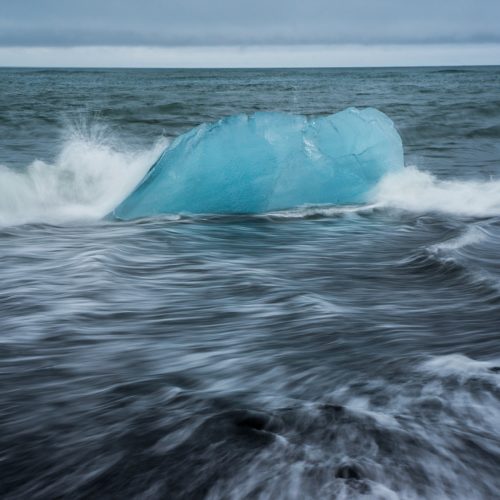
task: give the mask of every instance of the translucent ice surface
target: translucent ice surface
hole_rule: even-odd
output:
[[[257,213],[294,207],[302,205],[364,203],[367,194],[385,174],[404,167],[402,141],[391,120],[379,110],[350,108],[336,114],[312,118],[281,113],[262,113],[231,116],[211,124],[203,124],[180,136],[166,149],[139,185],[113,212],[114,217],[128,219],[166,213]]]

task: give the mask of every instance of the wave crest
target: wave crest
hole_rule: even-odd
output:
[[[140,181],[166,145],[166,139],[159,140],[153,148],[146,151],[131,151],[125,146],[116,144],[111,135],[97,124],[85,130],[76,127],[71,130],[64,142],[60,152],[52,164],[37,159],[23,169],[14,169],[0,164],[0,226],[37,222],[50,223],[59,223],[70,220],[87,219],[94,220],[102,218],[120,202]]]
[[[387,174],[376,187],[372,194],[373,201],[382,207],[393,208],[419,213],[428,213],[435,212],[470,217],[487,217],[500,215],[500,180],[485,181],[467,180],[441,180],[430,173],[418,170],[415,166],[410,166],[401,171]]]

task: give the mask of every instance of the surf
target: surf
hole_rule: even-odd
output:
[[[205,123],[172,140],[160,136],[150,148],[139,149],[130,147],[100,121],[83,128],[75,126],[65,133],[60,149],[52,162],[36,159],[22,168],[0,165],[0,226],[34,223],[62,224],[80,221],[125,220],[163,216],[181,216],[195,217],[199,214],[245,214],[290,219],[305,218],[317,215],[329,217],[352,212],[371,212],[382,209],[418,213],[441,213],[459,217],[490,217],[500,215],[500,179],[443,180],[414,166],[404,166],[403,145],[394,123],[382,112],[369,108],[362,110],[350,108],[342,112],[313,118],[282,113],[258,113],[254,115],[234,115],[212,123]]]
[[[39,223],[60,224],[65,222],[102,219],[139,183],[166,145],[165,138],[160,138],[153,147],[143,150],[135,150],[127,147],[102,123],[93,123],[88,127],[72,126],[64,136],[60,150],[52,162],[37,159],[22,168],[14,168],[0,164],[0,226],[18,225],[28,223]]]

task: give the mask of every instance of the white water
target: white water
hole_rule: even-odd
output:
[[[24,169],[14,169],[0,165],[0,225],[14,225],[26,223],[59,223],[76,220],[93,220],[100,219],[108,213],[126,196],[131,192],[166,146],[166,139],[159,140],[153,148],[145,151],[132,151],[124,145],[116,146],[114,139],[101,127],[97,125],[85,132],[74,129],[64,142],[60,152],[52,164],[39,160],[34,161]]]
[[[421,171],[414,167],[407,167],[401,172],[390,174],[383,178],[372,194],[374,200],[379,206],[400,209],[418,213],[440,212],[455,215],[477,217],[486,217],[500,215],[500,180],[481,181],[465,180],[442,180],[427,172]]]
[[[101,219],[120,203],[136,186],[167,145],[166,138],[159,139],[154,147],[143,151],[132,150],[122,144],[117,146],[116,142],[104,128],[93,126],[90,131],[73,130],[63,144],[60,152],[52,164],[39,160],[34,161],[24,169],[15,169],[0,165],[0,225],[14,225],[26,223],[63,223],[68,221]],[[406,167],[404,171],[387,175],[370,195],[370,204],[359,207],[300,207],[296,209],[268,214],[272,216],[288,218],[302,218],[318,213],[327,216],[346,212],[370,210],[376,207],[391,208],[419,213],[437,212],[460,216],[483,217],[500,215],[500,181],[442,180],[427,172],[421,171],[414,167]]]

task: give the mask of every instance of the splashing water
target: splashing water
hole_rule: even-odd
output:
[[[109,129],[98,123],[87,127],[73,127],[66,136],[61,149],[53,163],[36,160],[23,169],[13,169],[0,165],[0,225],[11,225],[37,222],[44,223],[61,223],[80,220],[98,220],[116,208],[142,182],[156,160],[168,146],[168,140],[163,137],[158,139],[153,147],[145,150],[132,150],[110,133]],[[328,216],[351,211],[364,211],[376,208],[388,208],[419,213],[435,212],[467,217],[484,217],[500,215],[500,181],[454,180],[442,180],[428,172],[418,170],[414,165],[401,170],[388,172],[367,195],[367,203],[355,206],[306,206],[279,211],[273,210],[266,212],[273,216],[284,218],[301,218],[315,214]],[[166,187],[162,192],[163,203],[168,205],[170,193]],[[224,194],[218,190],[213,190],[224,202]],[[178,187],[172,186],[174,196],[178,196]]]
[[[482,217],[500,215],[500,180],[481,181],[473,180],[442,180],[427,172],[421,171],[412,166],[400,172],[391,173],[384,177],[374,190],[372,194],[372,200],[382,206],[406,210],[417,213],[423,213],[438,212],[461,216]]]
[[[166,138],[160,138],[152,148],[144,151],[129,151],[123,144],[119,144],[106,128],[99,124],[95,124],[86,130],[75,128],[67,134],[60,152],[53,163],[36,160],[22,170],[0,166],[0,225],[9,225],[35,222],[56,223],[86,219],[95,220],[102,218],[118,204],[139,182],[166,145]]]

